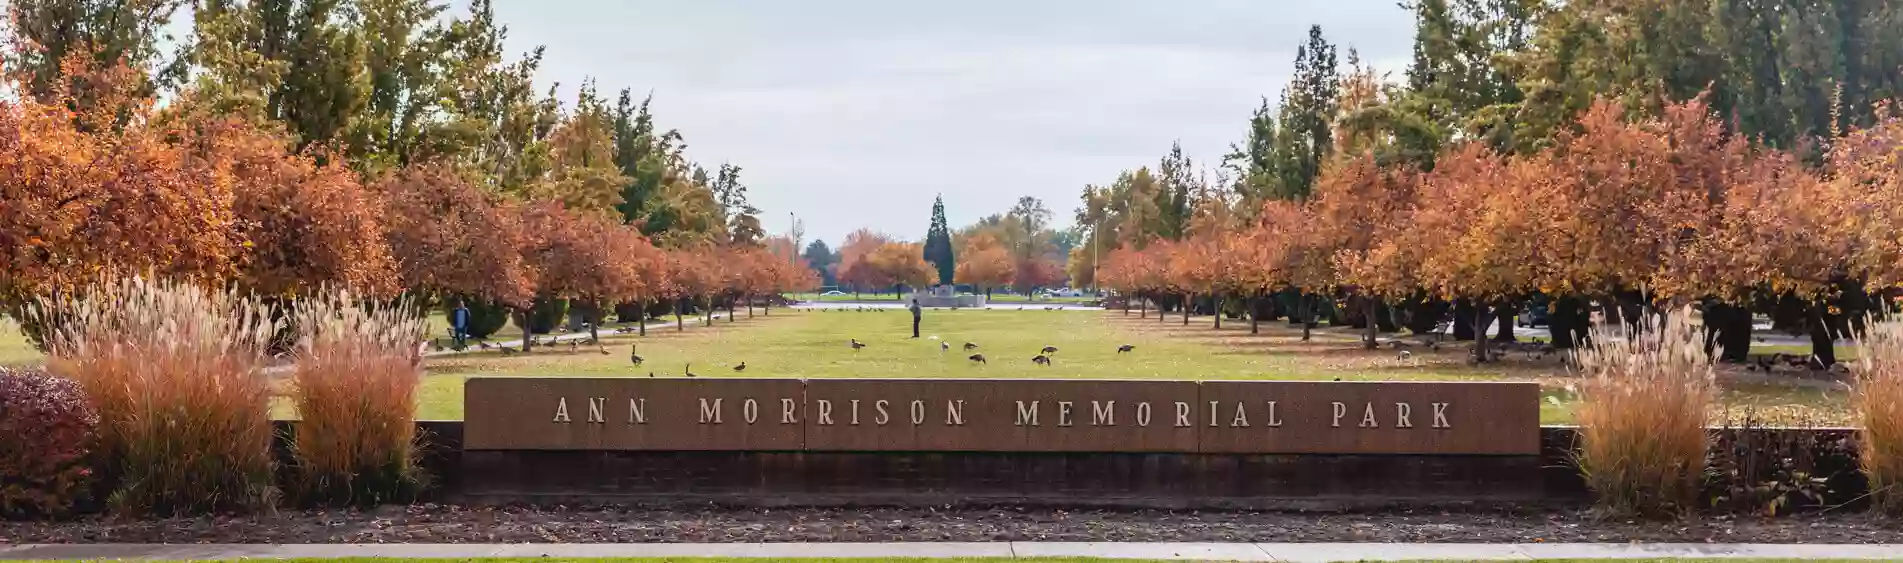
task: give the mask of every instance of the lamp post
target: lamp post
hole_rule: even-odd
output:
[[[1100,297],[1102,296],[1101,288],[1098,277],[1099,266],[1100,266],[1101,229],[1103,218],[1100,217],[1097,222],[1093,225],[1092,236],[1092,248],[1093,252],[1092,263],[1092,287],[1095,293]]]

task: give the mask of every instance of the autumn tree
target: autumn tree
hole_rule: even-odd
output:
[[[927,287],[936,276],[936,270],[923,259],[921,243],[887,242],[871,253],[866,259],[877,272],[880,280],[888,280],[890,285],[895,285],[895,292],[902,293],[905,287],[917,289]]]
[[[420,164],[403,168],[380,179],[373,188],[384,205],[384,237],[396,264],[397,281],[405,288],[429,298],[447,299],[452,296],[475,298],[518,309],[527,308],[534,295],[539,276],[532,264],[524,259],[521,249],[527,245],[521,214],[456,173],[450,166],[438,164]]]
[[[985,293],[989,297],[992,289],[1010,284],[1014,281],[1015,267],[1011,254],[991,234],[982,233],[965,239],[964,246],[958,252],[958,261],[954,279],[955,283],[972,285],[975,290]]]

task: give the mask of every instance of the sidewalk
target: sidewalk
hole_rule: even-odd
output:
[[[112,559],[116,558],[199,559],[387,557],[399,558],[554,557],[566,558],[641,557],[815,558],[1087,557],[1237,561],[1333,561],[1442,559],[1475,560],[1653,558],[1766,558],[1903,559],[1903,545],[1739,544],[1576,544],[1230,543],[1124,543],[998,542],[994,543],[769,543],[663,544],[185,544],[32,544],[0,547],[0,559]]]

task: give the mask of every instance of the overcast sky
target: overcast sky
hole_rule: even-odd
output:
[[[511,51],[547,46],[541,80],[561,82],[565,93],[589,75],[608,96],[624,87],[654,94],[658,125],[683,131],[691,158],[712,169],[723,161],[738,165],[770,232],[785,232],[792,212],[804,222],[807,240],[818,236],[835,245],[854,228],[867,227],[913,241],[924,236],[934,195],[943,194],[953,228],[1007,208],[1021,195],[1045,199],[1060,225],[1069,225],[1083,185],[1109,183],[1120,170],[1153,163],[1178,139],[1192,157],[1213,164],[1243,134],[1248,116],[1263,95],[1273,100],[1288,78],[1294,53],[1310,24],[1320,24],[1331,42],[1358,48],[1363,58],[1398,80],[1410,55],[1411,16],[1389,0],[975,0],[920,2],[880,0],[496,0],[497,18],[508,26]]]

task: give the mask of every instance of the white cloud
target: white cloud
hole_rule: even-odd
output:
[[[1386,0],[1141,2],[1088,0],[1025,2],[985,1],[923,4],[866,0],[640,2],[500,0],[497,19],[509,24],[512,49],[549,46],[542,78],[572,85],[592,75],[603,90],[654,91],[659,124],[683,130],[696,161],[737,163],[771,229],[785,229],[787,211],[803,218],[809,236],[834,242],[861,226],[913,238],[922,236],[934,194],[943,193],[954,225],[1004,210],[1022,194],[1041,197],[1065,223],[1083,184],[1109,182],[1123,169],[1154,163],[1177,138],[1192,156],[1213,164],[1241,134],[1261,95],[1275,98],[1310,23],[1320,23],[1333,43],[1358,46],[1364,57],[1398,73],[1413,32],[1409,15]]]

